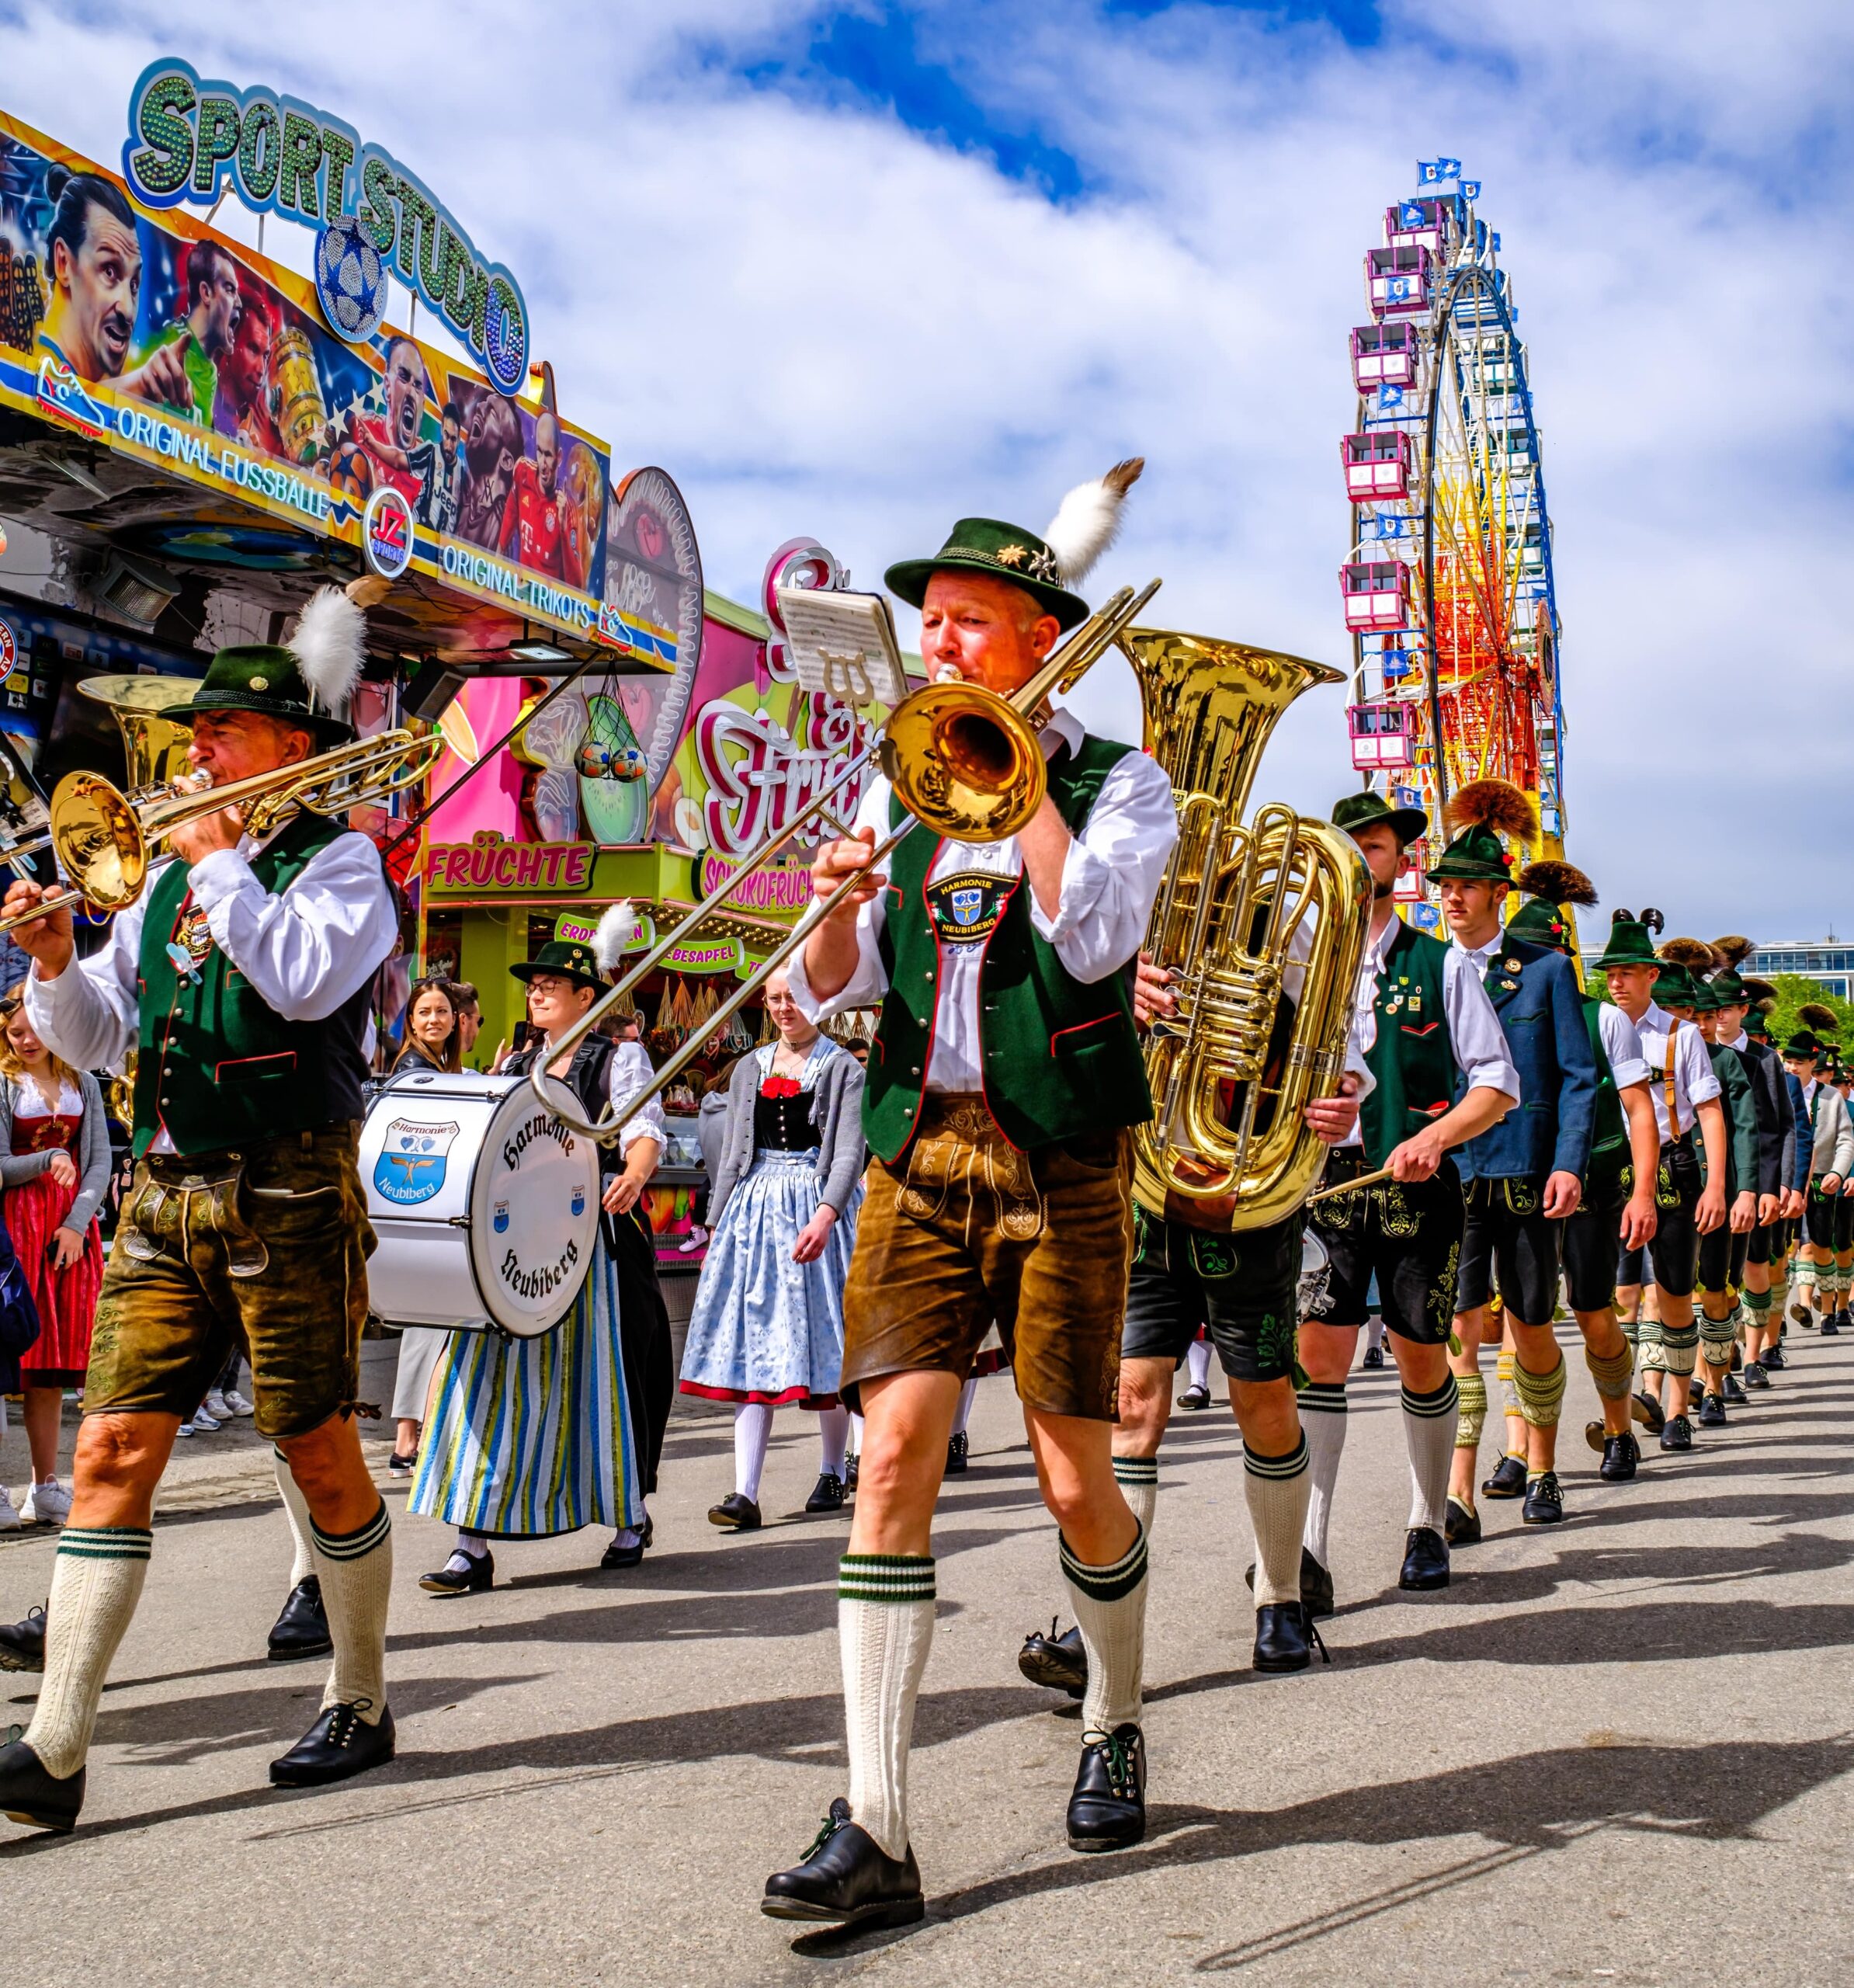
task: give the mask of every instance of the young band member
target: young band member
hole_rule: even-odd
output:
[[[1513,1379],[1529,1437],[1522,1519],[1528,1525],[1558,1523],[1564,1511],[1555,1468],[1555,1437],[1568,1374],[1551,1324],[1557,1302],[1564,1222],[1578,1207],[1592,1147],[1599,1077],[1575,976],[1563,954],[1502,932],[1501,914],[1512,882],[1512,860],[1499,835],[1528,843],[1538,832],[1529,799],[1506,781],[1470,782],[1450,799],[1447,816],[1460,832],[1426,874],[1438,885],[1455,952],[1482,982],[1498,1018],[1519,1081],[1522,1107],[1458,1149],[1466,1209],[1454,1322],[1461,1350],[1449,1360],[1463,1400],[1453,1460],[1446,1537],[1450,1546],[1479,1541],[1481,1525],[1472,1501],[1474,1465],[1486,1395],[1477,1365],[1487,1302],[1497,1283],[1514,1350]]]
[[[914,1705],[933,1632],[935,1583],[929,1529],[960,1390],[994,1318],[1007,1342],[1044,1500],[1061,1526],[1061,1561],[1088,1657],[1082,1755],[1067,1819],[1072,1847],[1099,1851],[1137,1842],[1144,1830],[1141,1719],[1146,1537],[1114,1477],[1110,1443],[1133,1225],[1127,1131],[1152,1112],[1124,971],[1135,958],[1177,833],[1170,780],[1151,758],[1088,733],[1059,707],[1043,728],[1049,794],[1019,835],[988,845],[939,839],[918,828],[896,850],[887,878],[864,882],[811,937],[790,977],[792,995],[813,1018],[881,1001],[863,1105],[872,1163],[845,1301],[844,1398],[865,1417],[853,1526],[838,1592],[851,1783],[802,1863],[769,1879],[762,1907],[770,1916],[902,1924],[922,1916],[922,1883],[909,1839],[905,1785]],[[922,611],[922,652],[930,676],[950,673],[1006,693],[1023,684],[1087,607],[1072,589],[1111,536],[1132,465],[1066,500],[1050,540],[989,519],[961,520],[938,554],[891,567],[887,584]],[[820,850],[813,888],[830,897],[899,812],[881,780],[864,796],[856,837]],[[1071,545],[1070,520],[1090,513]]]
[[[1331,818],[1356,841],[1373,880],[1373,914],[1358,984],[1359,1030],[1374,1086],[1363,1101],[1358,1133],[1328,1159],[1325,1186],[1389,1167],[1391,1180],[1321,1201],[1312,1210],[1314,1232],[1329,1255],[1328,1301],[1321,1318],[1301,1323],[1299,1352],[1309,1381],[1298,1402],[1311,1454],[1314,1482],[1304,1543],[1320,1569],[1329,1569],[1326,1533],[1345,1430],[1346,1384],[1373,1274],[1401,1378],[1403,1418],[1413,1493],[1400,1587],[1414,1591],[1443,1587],[1450,1579],[1446,1527],[1448,1475],[1459,1416],[1458,1385],[1447,1364],[1464,1213],[1460,1178],[1449,1152],[1495,1124],[1520,1100],[1520,1083],[1485,987],[1460,949],[1447,946],[1397,917],[1393,891],[1405,850],[1428,826],[1421,809],[1391,810],[1381,796],[1368,791],[1342,798]]]
[[[1834,1227],[1842,1187],[1854,1173],[1854,1127],[1844,1100],[1818,1066],[1826,1059],[1823,1044],[1814,1030],[1833,1024],[1833,1011],[1811,1003],[1798,1011],[1804,1026],[1787,1041],[1783,1053],[1786,1069],[1797,1079],[1810,1134],[1811,1160],[1796,1274],[1797,1299],[1790,1315],[1798,1323],[1809,1327],[1817,1322],[1810,1299],[1818,1299],[1824,1329],[1835,1331],[1838,1298],[1834,1283]]]
[[[1738,1299],[1751,1232],[1757,1222],[1759,1129],[1751,1074],[1734,1051],[1717,1041],[1719,998],[1710,979],[1695,977],[1688,960],[1680,961],[1689,967],[1689,1008],[1700,1030],[1720,1083],[1727,1124],[1727,1223],[1702,1239],[1698,1266],[1700,1342],[1696,1369],[1704,1388],[1696,1421],[1700,1427],[1724,1427],[1727,1401],[1746,1399],[1732,1381],[1730,1367],[1738,1334]],[[1689,942],[1677,940],[1663,944],[1663,955],[1681,958],[1672,948],[1684,948]],[[1712,960],[1711,949],[1696,940],[1689,943]]]
[[[306,1736],[269,1769],[277,1785],[315,1785],[391,1760],[394,1740],[383,1670],[391,1559],[388,1517],[364,1462],[354,1423],[370,1233],[356,1165],[369,983],[396,940],[396,913],[374,844],[333,819],[303,812],[258,845],[229,810],[177,827],[140,901],[116,915],[103,951],[77,961],[68,910],[21,926],[14,935],[35,961],[23,998],[36,1033],[75,1068],[118,1065],[139,1043],[134,1100],[135,1169],[101,1291],[76,1455],[73,1511],[59,1545],[49,1602],[44,1684],[25,1739],[0,1750],[0,1811],[40,1828],[69,1830],[85,1797],[85,1760],[108,1666],[135,1609],[151,1555],[152,1498],[179,1427],[240,1340],[252,1364],[256,1427],[283,1451],[304,1499],[335,1657],[321,1709]],[[217,785],[294,763],[349,732],[336,718],[361,665],[364,629],[353,603],[326,589],[305,609],[289,647],[241,646],[218,652],[191,704],[163,714],[192,724],[191,764]],[[16,882],[5,900],[9,916],[40,903],[40,886]]]
[[[1783,1183],[1781,1211],[1775,1230],[1770,1273],[1770,1303],[1759,1361],[1767,1372],[1782,1371],[1788,1364],[1782,1344],[1790,1322],[1788,1295],[1813,1156],[1813,1138],[1803,1088],[1794,1070],[1783,1060],[1783,1052],[1769,1037],[1767,1017],[1777,1006],[1777,991],[1769,982],[1746,977],[1744,983],[1755,1000],[1746,1020],[1747,1032],[1774,1051],[1788,1097],[1790,1116],[1795,1128],[1790,1167]]]
[[[1633,1025],[1618,1007],[1585,993],[1581,1004],[1599,1079],[1590,1156],[1578,1206],[1564,1224],[1562,1255],[1567,1296],[1585,1343],[1585,1357],[1602,1407],[1602,1418],[1585,1426],[1586,1441],[1602,1455],[1599,1475],[1607,1482],[1627,1482],[1636,1475],[1640,1451],[1630,1425],[1634,1351],[1617,1319],[1615,1301],[1619,1251],[1640,1249],[1657,1226],[1654,1192],[1660,1143],[1648,1088],[1650,1072]],[[1571,956],[1574,932],[1564,906],[1596,903],[1595,889],[1585,874],[1565,862],[1547,859],[1526,867],[1514,880],[1518,888],[1533,894],[1508,921],[1507,933]]]
[[[1605,974],[1611,998],[1634,1024],[1653,1076],[1651,1093],[1660,1142],[1656,1175],[1657,1230],[1649,1243],[1658,1298],[1656,1319],[1641,1318],[1637,1329],[1643,1386],[1640,1400],[1651,1429],[1659,1421],[1661,1447],[1668,1451],[1689,1450],[1693,1438],[1686,1409],[1699,1340],[1692,1306],[1700,1238],[1726,1222],[1727,1137],[1719,1082],[1696,1027],[1656,1004],[1658,987],[1676,1002],[1688,992],[1685,970],[1655,954],[1646,923],[1620,909],[1613,915],[1609,943],[1593,964]],[[1710,1171],[1703,1184],[1692,1135],[1696,1122],[1700,1130]]]

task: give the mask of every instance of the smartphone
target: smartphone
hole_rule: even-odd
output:
[[[511,1040],[511,1052],[518,1052],[526,1049],[536,1032],[533,1025],[525,1018],[514,1024]]]

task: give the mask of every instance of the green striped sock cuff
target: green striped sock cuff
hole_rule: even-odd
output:
[[[1064,1576],[1081,1592],[1096,1601],[1109,1602],[1121,1600],[1134,1590],[1145,1577],[1147,1567],[1147,1548],[1145,1533],[1142,1527],[1132,1546],[1119,1560],[1106,1566],[1091,1566],[1078,1559],[1065,1539],[1059,1535],[1059,1556]]]
[[[328,1534],[311,1520],[310,1529],[315,1550],[326,1558],[338,1561],[356,1560],[376,1549],[387,1537],[391,1531],[390,1519],[383,1499],[373,1517],[356,1531],[344,1534]]]
[[[933,1602],[936,1597],[935,1561],[932,1556],[919,1556],[845,1554],[839,1560],[839,1600],[895,1604]]]
[[[81,1527],[66,1526],[60,1537],[56,1552],[73,1557],[102,1559],[147,1560],[151,1556],[151,1530],[129,1527]]]
[[[1660,1328],[1660,1340],[1664,1347],[1682,1350],[1697,1347],[1700,1336],[1699,1327],[1695,1324],[1682,1328],[1664,1326]]]
[[[1406,1385],[1401,1389],[1401,1406],[1405,1413],[1418,1418],[1453,1417],[1458,1414],[1459,1397],[1456,1378],[1451,1373],[1440,1388],[1426,1394],[1414,1392]]]
[[[1309,1466],[1309,1451],[1304,1434],[1292,1451],[1279,1456],[1262,1455],[1245,1444],[1243,1454],[1246,1473],[1259,1478],[1280,1481],[1290,1480],[1305,1472]]]
[[[1158,1466],[1156,1457],[1147,1458],[1115,1457],[1112,1461],[1114,1479],[1120,1486],[1157,1485]]]
[[[1302,1415],[1311,1413],[1343,1415],[1347,1413],[1347,1390],[1345,1383],[1325,1384],[1310,1382],[1297,1392],[1297,1406]]]

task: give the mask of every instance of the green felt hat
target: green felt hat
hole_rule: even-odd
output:
[[[1687,972],[1686,978],[1689,996],[1681,1004],[1691,1006],[1696,1014],[1710,1013],[1717,1011],[1722,1004],[1716,989],[1709,980]],[[1666,987],[1664,982],[1657,985],[1656,996],[1658,1004],[1665,1008],[1670,999],[1678,999]]]
[[[324,586],[304,606],[287,645],[242,645],[221,649],[215,655],[203,681],[188,702],[165,707],[158,714],[167,721],[186,724],[200,712],[245,710],[279,718],[310,729],[325,747],[352,736],[352,728],[342,716],[359,677],[365,654],[365,621],[361,610],[337,588]]]
[[[1335,804],[1328,818],[1334,826],[1354,836],[1365,829],[1380,822],[1387,823],[1400,843],[1406,846],[1426,834],[1429,821],[1425,811],[1414,808],[1393,809],[1382,795],[1372,790],[1347,794]]]
[[[1686,968],[1676,962],[1662,959],[1658,961],[1659,975],[1654,986],[1653,998],[1656,1004],[1665,1010],[1677,1006],[1698,1008],[1696,985]]]
[[[509,970],[512,976],[526,983],[541,973],[555,974],[602,992],[609,983],[599,969],[591,947],[582,942],[554,940],[543,944],[533,960],[513,964]]]
[[[1508,920],[1505,929],[1509,935],[1568,954],[1571,951],[1571,926],[1560,907],[1541,898],[1531,898],[1521,905]]]
[[[1643,922],[1619,912],[1613,917],[1611,932],[1605,949],[1592,964],[1599,971],[1610,967],[1645,966],[1659,968],[1665,979],[1668,971],[1668,963],[1661,960],[1655,952],[1647,926]]]
[[[937,555],[899,561],[886,569],[885,583],[898,597],[916,608],[922,606],[929,580],[935,572],[946,569],[976,572],[1009,582],[1028,593],[1067,631],[1087,618],[1087,603],[1063,585],[1063,573],[1056,554],[1043,537],[1019,527],[990,518],[967,518],[957,522]]]
[[[1450,843],[1426,874],[1429,880],[1484,881],[1502,884],[1511,884],[1512,858],[1492,829],[1480,823],[1468,826]]]
[[[1762,1012],[1754,1005],[1748,1010],[1744,1025],[1747,1034],[1760,1040],[1769,1041],[1769,1030],[1767,1019]]]
[[[1733,968],[1728,966],[1720,969],[1712,976],[1709,983],[1720,1006],[1749,1005],[1752,997],[1742,979]]]
[[[1784,1058],[1793,1059],[1813,1059],[1821,1053],[1821,1046],[1818,1037],[1811,1030],[1802,1029],[1793,1033],[1783,1045],[1782,1054]]]

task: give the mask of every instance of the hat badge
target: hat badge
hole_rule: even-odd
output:
[[[255,676],[248,679],[250,690],[257,692],[262,692],[269,688],[269,679],[260,676]]]
[[[1028,548],[1020,544],[1014,544],[1001,547],[995,555],[998,563],[1013,568],[1022,565],[1029,556]]]

